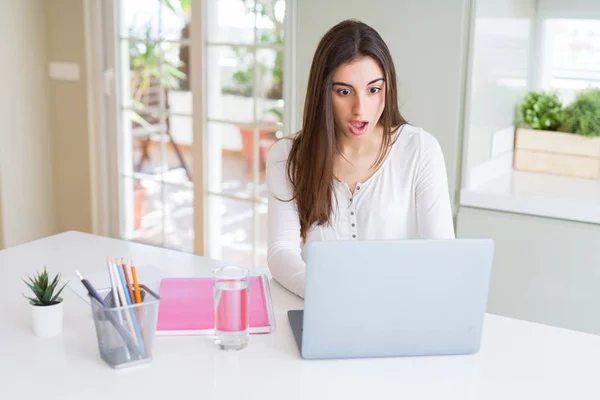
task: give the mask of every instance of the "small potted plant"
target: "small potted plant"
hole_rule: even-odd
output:
[[[34,294],[33,297],[24,296],[30,301],[32,310],[33,324],[33,330],[36,335],[40,337],[50,337],[58,335],[62,332],[63,320],[63,299],[59,296],[66,285],[66,282],[58,291],[57,288],[60,278],[60,274],[58,274],[50,281],[46,268],[44,265],[44,271],[36,275],[32,278],[28,276],[30,282],[24,281]]]

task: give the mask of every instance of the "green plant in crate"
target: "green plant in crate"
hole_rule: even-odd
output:
[[[584,136],[600,136],[600,89],[593,88],[584,90],[578,93],[574,101],[567,106],[564,111],[564,118],[560,130],[566,132],[574,133]]]
[[[533,129],[553,131],[557,130],[561,124],[563,109],[563,105],[556,92],[547,92],[543,91],[539,92],[529,91],[519,104],[519,109],[523,122]]]
[[[57,274],[51,282],[45,266],[44,265],[44,271],[32,277],[34,278],[28,277],[30,282],[24,281],[36,297],[30,297],[24,296],[30,301],[32,305],[41,306],[51,306],[60,303],[59,296],[67,284],[66,282],[59,290],[56,290],[60,279],[60,274]]]

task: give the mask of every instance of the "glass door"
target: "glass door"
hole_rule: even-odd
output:
[[[194,41],[191,37],[192,0],[117,0],[106,3],[106,42],[108,70],[114,83],[109,102],[109,126],[113,128],[109,140],[112,187],[114,191],[112,213],[117,215],[118,236],[124,239],[190,252],[194,251],[195,226],[194,219],[194,114],[193,94],[190,86],[193,71],[190,54]]]
[[[283,119],[285,102],[283,98],[284,24],[287,4],[284,0],[217,0],[208,2],[205,46],[206,62],[206,156],[205,163],[207,190],[206,194],[207,230],[206,240],[208,253],[211,257],[239,263],[266,266],[266,226],[267,206],[265,176],[265,162],[267,153],[274,142],[283,136]]]
[[[111,211],[118,231],[114,235],[129,240],[205,255],[230,262],[266,266],[266,211],[265,159],[270,146],[282,136],[285,110],[284,93],[284,25],[286,14],[286,0],[114,0],[106,3],[105,11],[107,76],[113,82],[109,97],[109,127],[113,127],[109,136],[109,172],[113,190]]]

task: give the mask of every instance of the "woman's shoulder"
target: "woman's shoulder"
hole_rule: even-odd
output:
[[[418,126],[407,124],[403,124],[399,129],[397,140],[402,140],[408,142],[413,142],[419,145],[420,144],[426,145],[428,146],[437,143],[437,139],[429,132],[423,128]]]
[[[399,128],[399,132],[396,140],[398,141],[397,145],[403,149],[405,154],[406,152],[413,153],[417,156],[428,153],[440,151],[440,145],[437,139],[433,135],[423,128],[409,124],[405,124]]]
[[[270,149],[267,156],[267,165],[272,164],[276,164],[283,163],[284,166],[286,163],[293,144],[293,137],[286,137],[281,139],[280,139],[273,144]]]
[[[275,193],[274,197],[279,198],[292,198],[291,192],[292,190],[287,168],[287,161],[294,142],[293,137],[285,137],[275,142],[271,147],[268,153],[266,161],[266,179],[268,188],[271,193]]]

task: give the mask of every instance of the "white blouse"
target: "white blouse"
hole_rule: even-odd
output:
[[[385,161],[366,182],[358,182],[353,195],[346,183],[336,181],[334,186],[332,226],[314,226],[308,231],[307,242],[325,240],[369,240],[422,238],[427,239],[454,238],[454,230],[444,158],[438,142],[432,135],[420,128],[404,124]],[[295,203],[280,201],[292,198],[292,189],[287,174],[286,162],[292,144],[292,140],[284,139],[274,144],[267,158],[266,175],[268,190],[268,266],[273,277],[290,291],[302,297],[304,293],[305,264],[302,253],[303,247],[300,234],[300,225]]]

